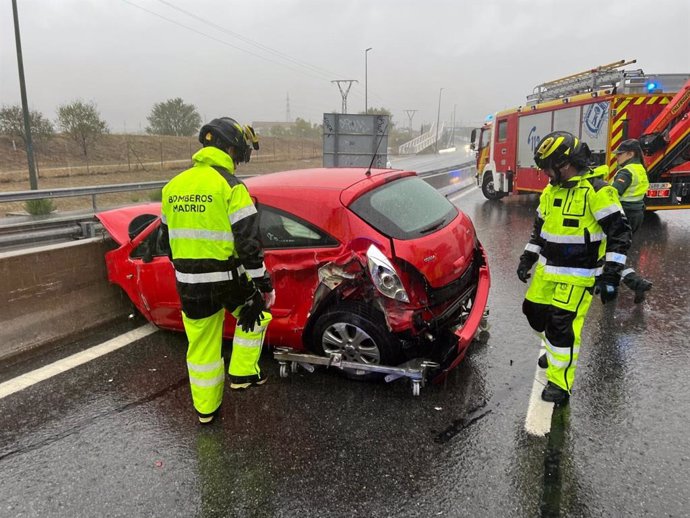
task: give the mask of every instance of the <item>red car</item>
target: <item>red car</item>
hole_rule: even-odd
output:
[[[484,320],[490,280],[486,257],[469,218],[412,171],[370,170],[359,168],[322,168],[267,174],[246,179],[246,184],[258,207],[266,267],[271,273],[277,296],[266,341],[271,346],[308,358],[305,353],[359,368],[350,370],[350,374],[371,375],[371,371],[394,373],[385,366],[398,366],[410,360],[426,359],[425,379],[439,380],[460,362]],[[159,246],[158,237],[160,204],[145,204],[102,212],[97,216],[119,247],[105,255],[110,282],[120,285],[143,316],[159,327],[181,331],[183,327],[172,265]],[[228,314],[224,336],[231,338],[236,323]]]

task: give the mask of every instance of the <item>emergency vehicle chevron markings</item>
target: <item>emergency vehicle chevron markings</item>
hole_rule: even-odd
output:
[[[543,401],[541,398],[541,393],[547,383],[546,374],[545,369],[537,368],[530,397],[528,409],[525,424],[525,429],[530,435],[543,436],[550,432],[554,405],[553,403]],[[545,348],[541,348],[540,352],[540,356],[546,352]]]
[[[0,399],[64,372],[128,345],[157,331],[156,327],[151,324],[147,324],[138,328],[123,334],[105,342],[75,354],[38,369],[27,373],[0,384]]]

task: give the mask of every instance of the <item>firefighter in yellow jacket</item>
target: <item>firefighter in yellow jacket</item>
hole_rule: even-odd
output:
[[[633,234],[640,228],[644,218],[645,206],[644,199],[649,187],[649,182],[646,170],[643,164],[642,151],[639,141],[635,139],[627,139],[621,143],[614,152],[619,168],[612,179],[612,185],[618,192],[623,209],[629,221]]]
[[[644,197],[647,191],[649,183],[646,175],[646,171],[642,163],[642,151],[638,141],[633,139],[629,139],[622,142],[615,152],[621,168],[617,171],[611,181],[612,185],[618,192],[623,210],[634,234],[641,226],[644,216]],[[623,284],[630,289],[635,292],[634,303],[639,304],[645,300],[647,291],[651,290],[653,283],[639,275],[632,267],[628,267],[621,274]],[[605,164],[592,168],[590,175],[594,177],[599,177],[603,180],[607,180],[609,173],[609,167]]]
[[[567,403],[573,385],[579,353],[583,325],[593,294],[599,294],[603,303],[615,299],[631,240],[630,227],[624,215],[616,192],[609,184],[597,177],[592,177],[588,166],[591,154],[587,145],[569,133],[557,131],[545,136],[538,145],[535,155],[535,163],[551,180],[541,195],[531,238],[520,258],[517,274],[520,280],[527,282],[532,266],[537,263],[534,274],[523,303],[523,311],[532,327],[541,335],[546,347],[546,355],[540,359],[540,366],[547,368],[546,375],[548,382],[541,395],[543,400],[560,404]]]
[[[217,414],[223,398],[225,367],[222,355],[222,337],[226,309],[237,319],[229,370],[231,389],[240,389],[264,383],[266,379],[258,364],[266,328],[272,318],[268,310],[275,300],[275,293],[263,260],[263,250],[259,240],[257,211],[246,187],[234,174],[236,164],[249,161],[252,149],[258,149],[258,140],[251,127],[241,125],[231,118],[225,117],[212,120],[201,128],[199,139],[203,146],[192,158],[193,167],[177,175],[162,190],[162,220],[163,238],[168,242],[176,278],[176,286],[181,301],[183,321],[189,344],[186,358],[193,403],[202,424],[211,423]]]

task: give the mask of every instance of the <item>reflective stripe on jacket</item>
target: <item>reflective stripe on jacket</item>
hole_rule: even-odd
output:
[[[630,227],[625,218],[616,191],[600,178],[592,177],[590,171],[572,178],[562,186],[548,185],[542,192],[531,238],[525,250],[540,254],[539,261],[544,266],[545,280],[592,287],[595,278],[602,270],[620,272],[624,268],[631,237]]]

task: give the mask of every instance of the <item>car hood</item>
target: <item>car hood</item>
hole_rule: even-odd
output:
[[[159,217],[161,210],[161,203],[149,203],[110,210],[96,214],[96,216],[113,239],[116,242],[121,245],[130,241],[128,228],[131,221],[136,217],[143,214],[152,214]]]
[[[429,284],[435,288],[443,287],[457,279],[467,268],[473,260],[475,248],[475,230],[470,220],[463,212],[459,211],[457,216],[446,226],[433,233],[426,236],[408,240],[393,239],[395,255],[414,266],[426,279]]]

